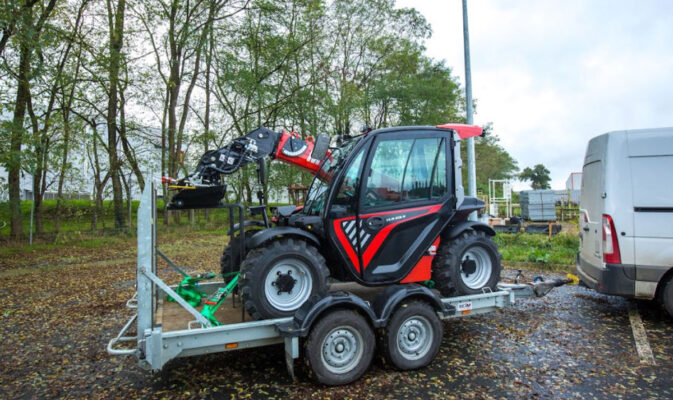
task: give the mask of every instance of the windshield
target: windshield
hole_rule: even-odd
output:
[[[334,177],[341,168],[350,152],[361,137],[358,137],[348,142],[341,147],[331,150],[322,163],[320,168],[315,177],[308,192],[306,203],[304,208],[304,212],[309,215],[319,215],[323,208],[330,184]]]

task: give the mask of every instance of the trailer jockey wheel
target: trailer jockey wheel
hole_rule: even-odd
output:
[[[433,307],[428,303],[416,301],[411,301],[400,306],[391,317],[382,340],[382,350],[386,361],[399,370],[410,370],[425,367],[434,359],[439,350],[443,335],[443,327]]]
[[[325,260],[315,247],[300,239],[281,238],[266,243],[259,247],[249,251],[241,265],[241,273],[240,288],[244,306],[251,316],[256,319],[280,318],[290,316],[313,295],[326,293],[328,288],[327,280],[329,275]]]
[[[327,385],[339,385],[351,383],[361,377],[370,365],[374,354],[375,344],[375,335],[372,328],[364,317],[355,311],[341,309],[334,311],[328,311],[313,327],[305,344],[305,359],[311,371],[312,376],[317,382]]]

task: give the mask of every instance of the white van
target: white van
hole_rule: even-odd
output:
[[[646,299],[659,299],[673,317],[673,128],[661,128],[610,132],[591,139],[588,145],[584,161],[580,203],[580,249],[577,259],[577,268],[580,279],[584,284],[602,293]]]

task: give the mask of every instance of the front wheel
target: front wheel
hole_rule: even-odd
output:
[[[251,250],[241,264],[241,278],[240,285],[244,307],[254,319],[278,318],[290,316],[313,295],[327,293],[328,285],[327,281],[329,274],[325,260],[316,248],[303,241],[289,238],[282,238],[265,244],[261,247]]]
[[[433,261],[432,276],[443,296],[456,296],[482,293],[485,288],[495,291],[500,278],[501,266],[500,262],[501,258],[497,245],[483,232],[468,230],[457,237],[441,244],[437,255]]]

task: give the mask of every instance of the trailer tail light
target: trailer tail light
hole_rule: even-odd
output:
[[[618,240],[613,220],[611,216],[607,214],[603,214],[602,219],[602,235],[603,261],[606,263],[621,264],[621,258]]]

